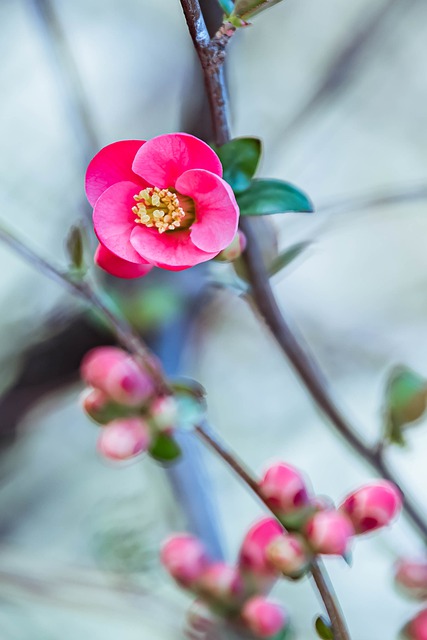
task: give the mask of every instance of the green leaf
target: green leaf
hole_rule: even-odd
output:
[[[173,438],[165,433],[159,433],[149,450],[151,456],[158,461],[163,462],[172,462],[181,456],[181,450],[180,448]]]
[[[334,640],[334,635],[331,627],[331,623],[323,616],[319,616],[315,622],[315,628],[318,635],[322,640]]]
[[[85,244],[83,230],[78,226],[72,226],[68,234],[66,241],[66,248],[70,263],[71,268],[77,271],[82,271],[84,267],[84,246]]]
[[[236,0],[233,11],[232,16],[246,20],[250,18],[267,9],[268,9],[282,1],[283,0]]]
[[[229,183],[236,194],[241,193],[249,188],[253,177],[259,164],[262,148],[262,144],[260,139],[253,137],[247,137],[245,138],[235,138],[223,146],[215,148],[223,166],[223,177],[225,181]]]
[[[401,366],[395,368],[392,372],[388,380],[385,396],[385,439],[394,444],[404,445],[405,443],[403,432],[405,425],[419,420],[425,412],[427,407],[427,381],[417,373],[406,367]]]
[[[227,17],[233,12],[234,6],[234,2],[231,0],[218,0],[220,6],[224,12]]]
[[[280,180],[268,179],[258,179],[252,181],[251,186],[244,192],[236,197],[239,205],[241,215],[255,216],[260,215],[268,215],[287,212],[313,212],[313,205],[307,195],[296,187],[289,183]]]
[[[274,276],[286,267],[302,253],[307,247],[311,245],[311,242],[307,241],[304,242],[296,243],[280,254],[273,261],[269,268],[269,275]]]

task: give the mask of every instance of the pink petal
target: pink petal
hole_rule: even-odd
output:
[[[191,197],[196,203],[196,220],[191,227],[191,240],[198,248],[205,251],[218,253],[231,243],[237,231],[239,215],[239,209],[232,190],[226,182],[216,175],[202,169],[194,169],[183,173],[176,182],[176,188],[178,192]]]
[[[135,215],[132,211],[135,201],[133,196],[141,191],[141,185],[131,182],[119,182],[111,186],[103,192],[96,202],[93,214],[93,220],[95,232],[101,243],[120,258],[138,264],[143,261],[130,242],[131,233],[135,226]]]
[[[98,266],[110,274],[116,277],[130,279],[144,276],[152,269],[152,265],[145,263],[138,264],[124,260],[116,255],[100,244],[99,245],[95,253],[94,260]]]
[[[94,157],[90,163],[87,170],[85,180],[85,186],[87,197],[93,207],[100,194],[113,184],[118,182],[130,180],[139,183],[143,182],[132,170],[132,163],[138,150],[144,145],[144,141],[138,140],[126,140],[113,143],[100,150]],[[144,183],[141,188],[148,185]]]
[[[155,229],[137,225],[132,232],[131,237],[131,242],[136,251],[149,262],[161,268],[172,270],[182,270],[208,260],[214,257],[217,253],[208,253],[201,250],[192,243],[189,230],[165,232],[161,234]]]
[[[218,156],[207,144],[195,137],[184,133],[175,133],[158,136],[147,142],[136,154],[132,167],[134,171],[151,185],[161,188],[174,187],[179,176],[187,170],[198,168],[207,170],[222,177],[222,167]]]

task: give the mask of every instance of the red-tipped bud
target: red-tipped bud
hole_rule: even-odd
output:
[[[208,567],[209,561],[205,547],[198,539],[193,536],[186,534],[178,534],[170,537],[163,543],[161,551],[161,560],[164,566],[173,578],[182,586],[189,588],[193,587]]]
[[[427,640],[427,609],[425,609],[420,612],[405,626],[404,631],[404,637],[410,640]]]
[[[84,410],[89,416],[91,418],[97,422],[104,422],[103,417],[109,402],[109,397],[105,393],[98,389],[87,389],[81,399],[82,406]]]
[[[277,572],[270,564],[267,557],[267,549],[274,540],[283,535],[284,531],[283,527],[273,518],[264,518],[251,527],[245,537],[241,547],[239,558],[239,565],[243,570],[259,576],[274,576]]]
[[[82,362],[81,369],[82,378],[90,385],[100,390],[117,402],[125,405],[136,406],[143,404],[152,394],[154,390],[154,384],[150,374],[141,369],[132,357],[124,351],[115,347],[101,347],[94,349],[87,353]]]
[[[149,448],[151,441],[149,426],[143,419],[135,417],[136,418],[126,418],[114,420],[102,429],[98,441],[98,451],[105,457],[114,460],[124,460],[129,459],[144,452]]]
[[[418,600],[427,600],[427,560],[406,559],[402,558],[395,564],[395,584],[399,590],[409,597]]]
[[[209,565],[200,578],[197,587],[201,594],[206,598],[225,605],[231,605],[237,601],[243,595],[244,586],[242,578],[237,568],[230,566],[223,562],[217,562]]]
[[[306,572],[310,565],[311,555],[303,538],[297,534],[285,534],[275,539],[267,548],[267,556],[268,560],[272,566],[285,575],[292,578],[300,577]]]
[[[246,247],[246,238],[242,231],[238,230],[234,238],[230,244],[215,257],[215,261],[216,260],[223,262],[231,262],[239,258],[244,251]]]
[[[161,431],[165,431],[168,433],[172,433],[176,424],[178,417],[178,408],[176,400],[173,396],[158,396],[150,405],[150,416],[153,421],[156,428]]]
[[[307,489],[305,480],[301,472],[291,465],[283,463],[277,463],[268,468],[260,483],[260,489],[271,507],[281,513],[286,514],[291,514],[310,505],[310,500]]]
[[[308,542],[315,553],[334,555],[345,555],[348,550],[354,531],[352,524],[345,514],[333,510],[317,512],[306,524],[304,532]]]
[[[367,532],[376,530],[391,523],[401,510],[402,502],[401,494],[394,484],[385,480],[375,481],[355,491],[348,496],[340,507],[341,511],[348,515],[353,524],[356,533],[361,534]]]
[[[256,637],[261,638],[270,638],[275,636],[284,628],[287,623],[287,616],[285,611],[280,604],[266,599],[262,596],[255,596],[248,600],[245,604],[242,610],[242,618],[245,624]]]

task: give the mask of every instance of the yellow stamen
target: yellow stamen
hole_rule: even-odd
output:
[[[161,189],[155,187],[144,189],[134,196],[134,200],[138,203],[132,208],[132,212],[136,215],[135,222],[150,227],[155,227],[161,233],[174,230],[182,226],[188,216],[182,207],[176,194],[167,189]]]

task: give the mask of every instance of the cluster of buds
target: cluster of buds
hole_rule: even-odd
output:
[[[222,562],[212,561],[202,543],[195,537],[185,534],[178,534],[170,537],[162,546],[161,559],[164,566],[177,583],[197,596],[196,607],[192,607],[190,619],[192,628],[205,629],[217,618],[224,620],[237,631],[244,631],[244,637],[265,638],[273,638],[288,625],[287,614],[280,604],[266,597],[266,585],[253,580],[252,572],[241,562],[244,555],[243,549],[247,542],[247,537],[242,546],[241,556],[237,564],[233,565]],[[274,520],[274,530],[281,532],[283,528]],[[265,573],[269,573],[271,582],[272,573],[271,569]]]
[[[94,421],[103,426],[98,441],[98,449],[104,457],[114,460],[127,460],[148,450],[160,433],[172,434],[177,415],[176,400],[171,396],[159,396],[156,391],[156,385],[148,369],[143,369],[130,354],[116,347],[98,347],[87,353],[81,364],[81,376],[89,387],[85,393],[82,402],[84,410]],[[149,363],[151,369],[160,367],[154,359]]]
[[[425,608],[420,611],[411,621],[407,623],[402,631],[402,637],[406,640],[427,640],[427,558],[414,559],[404,558],[398,561],[395,566],[395,584],[400,593],[411,599],[425,603]]]

